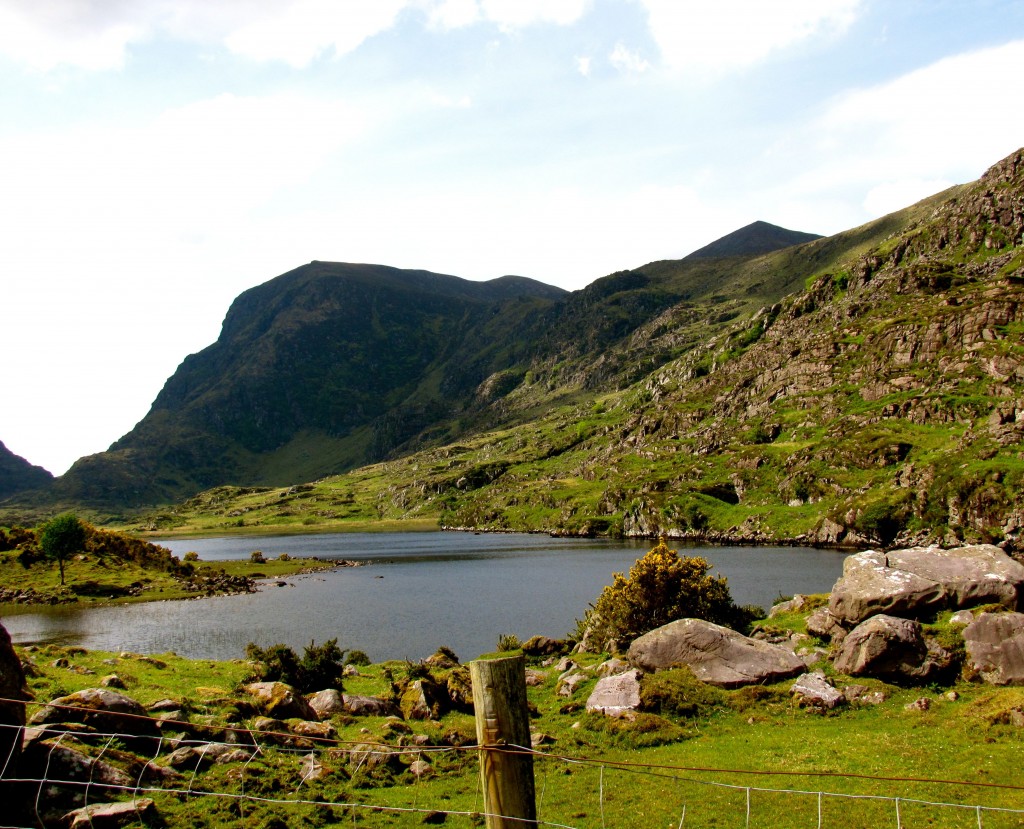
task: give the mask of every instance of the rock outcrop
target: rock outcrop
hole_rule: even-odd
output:
[[[1011,612],[1007,613],[981,613],[964,629],[963,633],[967,654],[967,670],[975,673],[988,683],[995,685],[1024,685],[1024,613]]]
[[[934,547],[886,551],[871,550],[848,557],[844,563],[843,573],[832,590],[828,610],[832,616],[847,625],[855,625],[876,614],[885,614],[907,618],[916,618],[950,608],[958,608],[987,603],[998,603],[1015,610],[1024,585],[1024,567],[994,545],[975,545],[946,550]]]
[[[727,628],[698,619],[683,619],[669,623],[636,639],[629,648],[627,659],[635,667],[650,673],[686,664],[699,680],[725,689],[776,681],[797,675],[805,670],[805,663],[787,648],[750,638]]]
[[[950,665],[950,656],[926,642],[919,622],[882,614],[872,617],[859,625],[845,637],[834,661],[836,671],[852,676],[869,676],[899,682],[927,680],[936,676]]]

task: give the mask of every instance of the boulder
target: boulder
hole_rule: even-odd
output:
[[[836,643],[841,642],[848,632],[836,617],[831,613],[827,607],[819,607],[808,616],[806,622],[806,628],[809,634],[824,639],[829,639]]]
[[[797,593],[792,599],[778,603],[772,606],[768,614],[768,618],[773,618],[782,614],[801,611],[806,607],[808,600],[806,596]]]
[[[345,700],[341,692],[333,688],[323,690],[306,696],[307,701],[321,720],[328,719],[335,714],[346,713]]]
[[[854,684],[844,686],[843,694],[848,702],[863,705],[878,705],[886,701],[888,697],[885,691],[880,689],[872,690],[864,685]]]
[[[447,696],[443,689],[433,680],[421,679],[409,683],[401,694],[399,705],[403,717],[407,720],[425,720],[435,718],[440,715],[447,701]]]
[[[297,690],[291,686],[281,682],[256,682],[243,686],[243,690],[251,696],[263,715],[280,719],[296,718],[306,720],[314,720],[319,719],[317,713]]]
[[[19,729],[26,724],[26,713],[23,701],[32,698],[26,689],[24,669],[14,649],[8,632],[4,626],[0,623],[0,758],[16,763],[21,747],[21,735]]]
[[[962,631],[967,653],[966,669],[979,675],[985,682],[995,685],[1024,685],[1024,614],[1017,612],[1005,613],[981,613]]]
[[[595,672],[597,676],[602,677],[611,676],[622,673],[630,669],[629,663],[616,657],[612,657],[604,662],[600,663],[596,668]]]
[[[65,815],[62,822],[71,829],[113,829],[137,822],[148,824],[156,814],[154,800],[147,798],[137,798],[130,801],[106,804],[93,804],[73,810]]]
[[[641,673],[635,669],[626,672],[600,678],[586,703],[586,711],[597,712],[610,716],[620,716],[630,711],[637,711],[640,705],[640,683]]]
[[[636,639],[629,648],[627,659],[634,667],[649,673],[686,664],[700,681],[723,688],[732,688],[781,680],[800,674],[805,670],[805,663],[787,648],[747,637],[735,631],[710,622],[696,619],[681,619],[660,627]]]
[[[560,677],[556,686],[556,694],[560,696],[570,697],[575,693],[578,688],[590,678],[587,674],[577,671],[570,671]]]
[[[524,654],[531,656],[548,656],[564,654],[570,647],[568,642],[543,636],[533,636],[522,644],[521,648]]]
[[[398,714],[398,708],[391,702],[378,697],[345,694],[343,698],[344,702],[344,712],[356,716],[392,716]]]
[[[84,690],[53,700],[34,714],[30,721],[34,725],[64,722],[74,722],[93,727],[99,732],[135,735],[152,735],[157,733],[156,722],[137,701],[104,687]]]
[[[330,723],[299,720],[290,723],[288,727],[291,732],[299,736],[313,739],[328,740],[332,740],[336,735],[336,731]]]
[[[86,795],[89,802],[110,800],[112,796],[137,785],[136,777],[100,759],[93,758],[64,742],[41,740],[33,742],[24,749],[18,771],[18,775],[26,779],[46,780],[37,786],[27,784],[20,794],[25,803],[35,802],[40,808],[44,822],[57,820],[67,811],[86,804]]]
[[[868,676],[895,681],[924,680],[934,676],[943,666],[930,650],[922,634],[921,624],[916,621],[882,614],[870,618],[853,629],[844,640],[834,660],[835,671],[852,676]]]
[[[846,699],[843,693],[836,689],[820,671],[801,675],[790,688],[790,693],[800,705],[818,711],[828,711],[846,703]]]
[[[958,608],[987,603],[998,603],[1010,609],[1016,609],[1019,595],[1024,587],[1024,567],[995,545],[974,545],[946,550],[935,547],[921,547],[885,552],[871,550],[847,557],[842,575],[833,588],[829,605],[829,612],[842,623],[855,625],[876,614],[916,618],[949,608]]]

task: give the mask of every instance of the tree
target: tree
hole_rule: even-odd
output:
[[[708,576],[711,565],[702,557],[681,557],[662,540],[635,563],[626,577],[619,573],[613,574],[613,584],[604,588],[589,616],[588,638],[600,647],[609,640],[630,641],[654,629],[677,619],[697,618],[725,625],[734,625],[743,612],[733,604],[725,577]]]
[[[61,585],[65,585],[65,561],[73,554],[83,549],[87,535],[85,525],[72,513],[64,513],[52,519],[41,528],[39,538],[40,546],[46,558],[52,561],[58,561]]]

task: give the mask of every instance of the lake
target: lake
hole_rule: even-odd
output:
[[[295,648],[337,637],[340,648],[364,650],[373,661],[425,658],[442,645],[450,647],[465,661],[494,650],[499,634],[514,633],[523,640],[535,634],[564,638],[616,572],[626,572],[653,542],[594,539],[556,539],[545,535],[427,532],[419,533],[348,533],[258,537],[254,536],[156,541],[180,556],[195,550],[203,560],[247,559],[254,549],[271,558],[282,554],[362,561],[366,565],[286,578],[287,586],[263,585],[256,594],[82,609],[62,607],[9,614],[2,619],[16,644],[56,642],[103,650],[154,653],[173,651],[190,658],[229,659],[242,657],[249,641],[265,646],[280,642]],[[712,572],[726,576],[735,602],[769,607],[779,594],[828,592],[840,574],[845,555],[836,551],[788,547],[722,547],[679,548],[681,554],[702,555],[712,564]]]

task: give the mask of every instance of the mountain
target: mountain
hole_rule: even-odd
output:
[[[636,330],[672,307],[684,314],[674,325],[693,331],[688,340],[695,343],[740,313],[778,299],[802,283],[807,269],[781,269],[770,279],[754,279],[755,257],[741,257],[724,270],[717,262],[659,262],[604,277],[573,293],[516,275],[479,283],[424,271],[407,271],[376,265],[312,262],[241,294],[229,308],[217,343],[185,359],[157,397],[145,419],[106,452],[80,459],[55,485],[50,496],[58,502],[114,510],[172,502],[218,484],[281,485],[322,477],[536,415],[538,411],[603,386],[626,387],[641,372],[670,359],[687,345],[627,345]],[[786,230],[776,244],[790,245],[793,237]]]
[[[609,336],[604,314],[624,304],[623,319],[667,295],[682,296],[600,352],[568,351],[562,363],[549,366],[540,350],[535,375],[500,399],[508,412],[547,376],[576,381],[576,394],[460,438],[297,488],[265,491],[221,487],[148,519],[139,527],[215,529],[243,520],[247,525],[421,519],[462,528],[646,536],[664,533],[681,539],[864,545],[994,542],[1019,550],[1024,515],[1024,150],[991,167],[978,182],[952,188],[909,208],[848,232],[750,259],[659,263],[604,279],[546,309],[551,319],[586,320],[585,308],[602,308],[601,319],[580,330],[584,342]],[[749,312],[742,307],[743,290],[784,295]],[[728,309],[722,322],[709,314],[716,306]]]
[[[190,500],[154,515],[139,526],[217,529],[232,525],[420,518],[450,526],[573,533],[841,543],[1015,538],[1024,521],[1019,423],[1024,424],[1021,227],[1024,217],[1021,154],[1016,152],[972,184],[958,186],[860,227],[793,245],[791,231],[775,237],[781,248],[762,253],[734,252],[776,232],[756,223],[701,256],[655,262],[601,278],[571,294],[515,276],[478,284],[449,276],[366,265],[314,262],[245,292],[232,304],[217,342],[181,363],[141,423],[107,452],[81,460],[52,487],[51,498],[111,510]]]
[[[762,254],[822,238],[820,235],[790,230],[761,221],[755,222],[731,233],[697,250],[685,257],[686,260],[723,258]]]
[[[21,492],[40,489],[49,485],[53,480],[53,475],[42,467],[33,465],[23,458],[10,451],[4,444],[0,441],[0,500]]]

